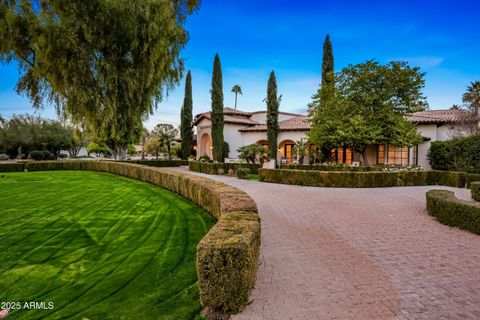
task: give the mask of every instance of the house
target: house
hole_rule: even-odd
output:
[[[408,120],[412,121],[423,138],[423,143],[413,147],[396,147],[389,145],[368,145],[365,153],[366,157],[365,161],[369,165],[418,165],[425,168],[430,168],[427,156],[431,142],[439,140],[447,140],[461,131],[461,120],[465,118],[465,110],[428,110],[408,115]],[[224,139],[230,146],[229,158],[238,158],[237,149],[242,146],[252,144],[267,146],[267,136],[266,111],[245,112],[231,108],[224,108]],[[297,141],[301,139],[308,140],[307,133],[310,129],[310,124],[308,116],[294,113],[279,112],[279,127],[277,160],[281,163],[291,163],[297,159],[293,149]],[[197,159],[204,154],[212,158],[211,116],[209,111],[195,116],[194,121],[197,134]],[[352,164],[352,162],[360,160],[360,156],[348,148],[337,148],[332,150],[332,158],[336,163]],[[311,148],[316,148],[312,143]]]

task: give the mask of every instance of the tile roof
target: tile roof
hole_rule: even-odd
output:
[[[306,131],[310,130],[310,124],[307,116],[298,116],[279,122],[279,131]],[[238,130],[242,132],[261,131],[267,131],[267,124],[259,124],[248,128]]]
[[[412,122],[419,123],[450,123],[459,121],[463,119],[469,112],[465,110],[425,110],[427,111],[418,112],[407,116],[407,119]]]
[[[251,113],[237,110],[228,107],[224,109],[224,122],[234,124],[255,125],[260,124],[256,121],[250,119]],[[198,124],[201,119],[205,118],[211,120],[211,112],[205,112],[196,115],[194,121],[194,125]]]

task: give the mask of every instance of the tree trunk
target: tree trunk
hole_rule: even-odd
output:
[[[237,93],[235,93],[235,109],[236,111],[237,103]]]

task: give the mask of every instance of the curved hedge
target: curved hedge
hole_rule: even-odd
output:
[[[124,160],[120,162],[133,163],[143,165],[158,167],[173,167],[184,166],[188,165],[188,160]]]
[[[412,186],[437,185],[443,185],[455,187],[465,187],[466,178],[466,174],[459,172],[437,171],[415,171],[385,172],[351,172],[329,171],[303,170],[269,169],[259,169],[260,181],[285,184],[322,187],[370,188],[379,187]]]
[[[480,182],[475,182],[471,183],[470,187],[472,199],[477,200],[475,201],[480,201]]]
[[[304,165],[299,164],[297,165],[290,164],[288,165],[280,165],[280,169],[303,170],[333,171],[364,172],[372,172],[370,171],[378,172],[382,172],[384,167],[376,166],[359,166],[337,165],[320,165],[322,164]]]
[[[480,203],[461,200],[455,197],[453,191],[441,190],[431,190],[426,193],[426,201],[428,214],[436,218],[441,223],[470,231],[476,234],[480,234]]]
[[[250,173],[257,174],[259,169],[261,168],[261,164],[243,163],[216,163],[197,161],[189,161],[188,166],[189,164],[189,170],[196,172],[199,172],[207,174],[218,174],[218,169],[223,169],[225,174],[231,169],[236,172],[238,168],[248,168],[250,171]]]
[[[200,242],[197,247],[197,260],[196,264],[199,283],[201,304],[205,307],[220,312],[237,312],[243,309],[248,303],[248,299],[255,282],[259,256],[260,240],[260,220],[256,204],[251,197],[238,189],[210,179],[204,178],[162,168],[149,167],[130,163],[109,161],[45,161],[43,162],[9,163],[0,163],[0,171],[25,171],[72,170],[83,170],[107,172],[140,180],[151,183],[177,193],[194,202],[218,219],[217,223]]]

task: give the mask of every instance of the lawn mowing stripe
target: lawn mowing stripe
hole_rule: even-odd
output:
[[[153,234],[151,231],[146,239],[131,252],[130,253],[127,258],[123,259],[114,269],[110,271],[108,275],[104,275],[100,280],[96,282],[90,287],[85,291],[78,296],[73,299],[77,302],[84,296],[109,276],[110,276],[126,261],[133,255],[135,251],[137,251],[140,246],[144,244]],[[158,223],[158,226],[155,226],[155,222],[148,226],[149,230],[153,225],[155,229],[163,222],[166,215],[162,215],[162,217]],[[81,312],[86,310],[99,303],[100,302],[93,303],[89,307],[79,311],[70,316],[74,316]],[[62,307],[54,309],[54,312],[52,312],[48,315],[51,315],[63,309],[66,305],[62,306]],[[166,240],[159,248],[158,250],[161,250],[167,242]],[[167,240],[170,238],[173,232],[173,228],[172,228]],[[122,288],[115,290],[114,293],[117,293]],[[159,215],[154,218],[157,219]],[[112,294],[108,296],[112,296]],[[44,319],[43,318],[38,319]],[[172,215],[167,215],[170,216]]]

